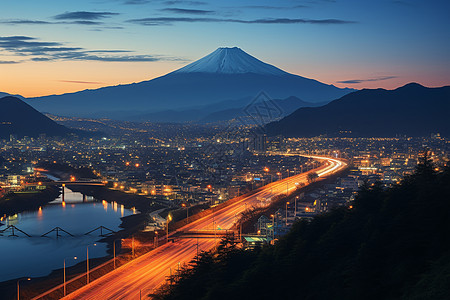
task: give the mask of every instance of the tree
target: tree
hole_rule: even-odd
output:
[[[307,179],[309,183],[315,182],[319,176],[316,172],[310,172],[309,174],[308,172]]]

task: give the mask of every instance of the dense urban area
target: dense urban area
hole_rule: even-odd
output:
[[[5,197],[9,193],[28,192],[45,189],[46,173],[72,181],[100,181],[111,189],[147,197],[149,203],[156,203],[173,209],[203,204],[213,206],[251,191],[271,182],[315,168],[320,164],[307,156],[318,155],[346,159],[350,167],[346,173],[312,191],[300,194],[294,204],[286,207],[288,215],[281,208],[277,215],[280,224],[289,224],[296,218],[307,218],[340,206],[349,206],[360,186],[365,182],[370,184],[380,180],[385,187],[398,184],[405,175],[412,174],[423,151],[428,149],[437,169],[443,168],[449,159],[450,141],[437,135],[421,138],[400,137],[390,138],[352,138],[348,137],[334,138],[321,137],[309,138],[293,138],[269,137],[250,128],[227,128],[213,127],[209,134],[206,126],[192,125],[141,125],[134,127],[120,123],[113,126],[121,129],[123,134],[106,137],[99,136],[88,138],[47,138],[44,134],[38,138],[21,138],[11,135],[9,140],[1,141],[0,158],[0,195]],[[268,228],[262,228],[259,222],[256,229],[266,234]],[[158,126],[157,135],[150,126]],[[85,123],[77,122],[83,124],[83,129],[87,129]],[[183,126],[183,131],[177,130]],[[159,224],[153,224],[156,229]]]

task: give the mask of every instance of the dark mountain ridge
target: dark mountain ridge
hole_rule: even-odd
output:
[[[64,136],[73,132],[64,126],[58,124],[36,110],[32,107],[16,97],[8,96],[6,97],[0,98],[0,139],[9,138],[11,134],[15,135],[19,138],[26,136],[31,137],[37,137],[41,134],[44,134],[48,136]]]
[[[279,121],[270,123],[265,127],[270,135],[277,135],[307,137],[322,135],[335,136],[345,135],[363,137],[390,137],[398,135],[417,136],[427,136],[433,133],[439,133],[445,136],[450,136],[450,122],[448,122],[448,113],[450,109],[450,86],[435,88],[428,88],[416,83],[411,83],[394,90],[376,89],[366,89],[354,92],[344,96],[321,107],[313,108],[301,108]]]

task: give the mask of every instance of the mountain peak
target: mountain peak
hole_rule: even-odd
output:
[[[173,72],[171,74],[188,73],[211,73],[234,74],[251,73],[267,75],[277,75],[279,76],[288,74],[288,73],[272,65],[265,63],[250,55],[238,47],[221,47],[208,55],[192,63]]]

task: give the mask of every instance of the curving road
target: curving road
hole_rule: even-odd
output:
[[[180,264],[187,263],[195,257],[198,250],[209,250],[215,246],[215,239],[179,239],[173,243],[167,243],[126,264],[70,294],[62,299],[140,299],[140,293],[143,299],[148,299],[144,297],[163,283],[168,275],[176,270]],[[232,227],[236,220],[236,216],[245,210],[247,206],[261,205],[261,202],[274,196],[291,192],[296,189],[296,183],[308,184],[307,179],[307,173],[314,171],[321,177],[333,174],[345,168],[346,164],[336,159],[321,157],[311,157],[324,162],[319,168],[271,183],[259,189],[255,194],[248,196],[241,196],[238,201],[224,208],[216,210],[214,213],[182,227],[178,231],[189,231],[210,230],[214,228],[228,229]]]

